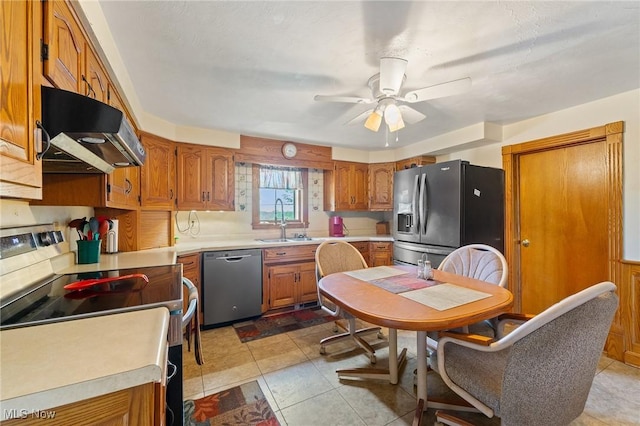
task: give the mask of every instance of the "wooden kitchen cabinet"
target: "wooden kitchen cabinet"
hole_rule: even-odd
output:
[[[84,59],[85,39],[80,26],[77,22],[71,9],[64,1],[56,0],[44,2],[44,43],[47,52],[44,56],[44,76],[55,86],[62,89],[78,93],[84,93],[82,77],[84,72]]]
[[[143,208],[172,210],[175,208],[176,186],[176,144],[172,141],[147,133],[141,133],[141,142],[143,143],[147,157],[144,165],[140,167],[141,183],[140,187],[141,197],[141,205]]]
[[[108,82],[107,75],[98,59],[91,49],[89,43],[87,42],[84,49],[85,65],[83,71],[82,78],[81,93],[104,103],[107,103],[108,93]]]
[[[117,169],[109,175],[101,174],[72,174],[58,173],[46,174],[42,192],[42,199],[32,201],[31,205],[80,206],[106,207],[129,210],[137,209],[139,205],[140,184],[138,167],[127,167]]]
[[[393,265],[393,242],[369,242],[370,260],[370,267],[390,265]]]
[[[51,415],[51,417],[40,417],[32,415],[30,410],[29,415],[24,418],[18,418],[1,422],[2,426],[25,425],[40,425],[45,424],[49,426],[84,425],[106,425],[159,426],[165,423],[165,416],[164,392],[164,387],[156,382],[145,384],[70,404],[39,411],[41,415]]]
[[[361,254],[365,260],[366,264],[370,266],[370,253],[369,242],[367,241],[361,241],[359,242],[350,242],[350,244],[356,248]]]
[[[369,164],[368,176],[369,180],[369,211],[393,211],[393,181],[395,170],[395,163],[378,163],[376,164]]]
[[[304,262],[291,264],[270,266],[268,269],[270,309],[275,309],[309,302],[313,302],[317,300],[317,291],[315,275],[315,262]]]
[[[178,210],[215,210],[232,211],[236,208],[234,204],[235,192],[234,178],[235,168],[233,153],[231,150],[200,145],[186,144],[179,143],[177,151],[178,198],[177,203]]]
[[[263,311],[288,307],[317,301],[317,288],[315,270],[315,254],[318,244],[303,245],[276,247],[263,249]]]
[[[351,162],[335,161],[333,170],[324,170],[324,211],[368,210],[368,164]]]
[[[436,162],[436,158],[433,156],[421,155],[423,156],[418,156],[409,158],[402,160],[396,162],[396,170],[400,170],[407,169],[424,165],[432,164]]]
[[[40,117],[40,87],[39,72],[35,72],[40,65],[39,58],[39,51],[41,27],[37,25],[41,8],[41,2],[13,2],[2,1],[0,5],[0,19],[3,23],[4,30],[0,36],[3,54],[0,59],[0,84],[4,93],[0,113],[0,197],[40,199],[42,195],[42,164],[36,157],[38,142],[35,123]]]
[[[183,266],[183,276],[189,279],[197,288],[199,297],[197,313],[200,319],[200,324],[203,324],[202,306],[201,271],[200,253],[196,253],[177,257],[177,263],[181,263]],[[188,305],[188,291],[183,286],[183,312],[186,312]]]

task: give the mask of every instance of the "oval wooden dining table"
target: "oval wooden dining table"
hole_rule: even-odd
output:
[[[433,282],[417,278],[415,266],[395,265],[331,274],[324,277],[318,283],[320,293],[338,306],[360,319],[376,325],[389,328],[389,373],[385,375],[391,383],[396,384],[398,377],[397,330],[417,331],[417,404],[425,410],[430,406],[427,396],[427,332],[445,330],[460,327],[495,317],[510,310],[513,304],[513,294],[506,289],[490,283],[434,269]],[[447,283],[449,289],[461,291],[466,288],[475,294],[484,293],[481,299],[448,308],[427,306],[435,304],[426,300],[426,304],[407,297],[407,292],[420,287],[431,288]],[[442,404],[432,404],[431,408],[442,408]]]

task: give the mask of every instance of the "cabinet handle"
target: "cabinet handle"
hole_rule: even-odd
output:
[[[131,181],[127,178],[125,178],[126,187],[125,192],[127,195],[131,193],[132,189],[132,185]]]
[[[168,190],[170,191],[170,194],[169,199],[173,199],[174,197],[174,193],[173,189]]]
[[[206,192],[203,192],[202,195],[202,200],[203,202],[206,201]]]
[[[287,254],[286,252],[276,252],[276,255],[279,256],[283,256]]]
[[[84,75],[82,75],[82,82],[83,80],[86,84],[88,88],[86,95],[86,96],[90,96],[93,92],[92,98],[95,99],[96,97],[96,93]]]
[[[50,143],[50,137],[48,133],[39,120],[36,121],[36,126],[42,131],[45,137],[46,147],[44,147],[42,151],[36,154],[36,158],[37,160],[41,160],[44,155],[49,149],[51,144]]]
[[[207,192],[207,201],[210,201],[210,192]]]

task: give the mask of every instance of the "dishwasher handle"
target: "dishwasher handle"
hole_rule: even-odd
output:
[[[238,262],[242,260],[244,258],[252,257],[252,255],[248,254],[247,255],[235,256],[219,257],[215,259],[218,260],[223,260],[227,262]]]

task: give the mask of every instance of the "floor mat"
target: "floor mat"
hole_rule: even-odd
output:
[[[256,320],[242,322],[234,324],[233,327],[239,338],[243,343],[279,334],[321,324],[332,321],[336,318],[319,308],[314,309],[304,309],[260,318]]]
[[[279,426],[280,424],[256,381],[248,383],[232,388],[195,400],[184,400],[184,426],[219,425],[244,425]]]

